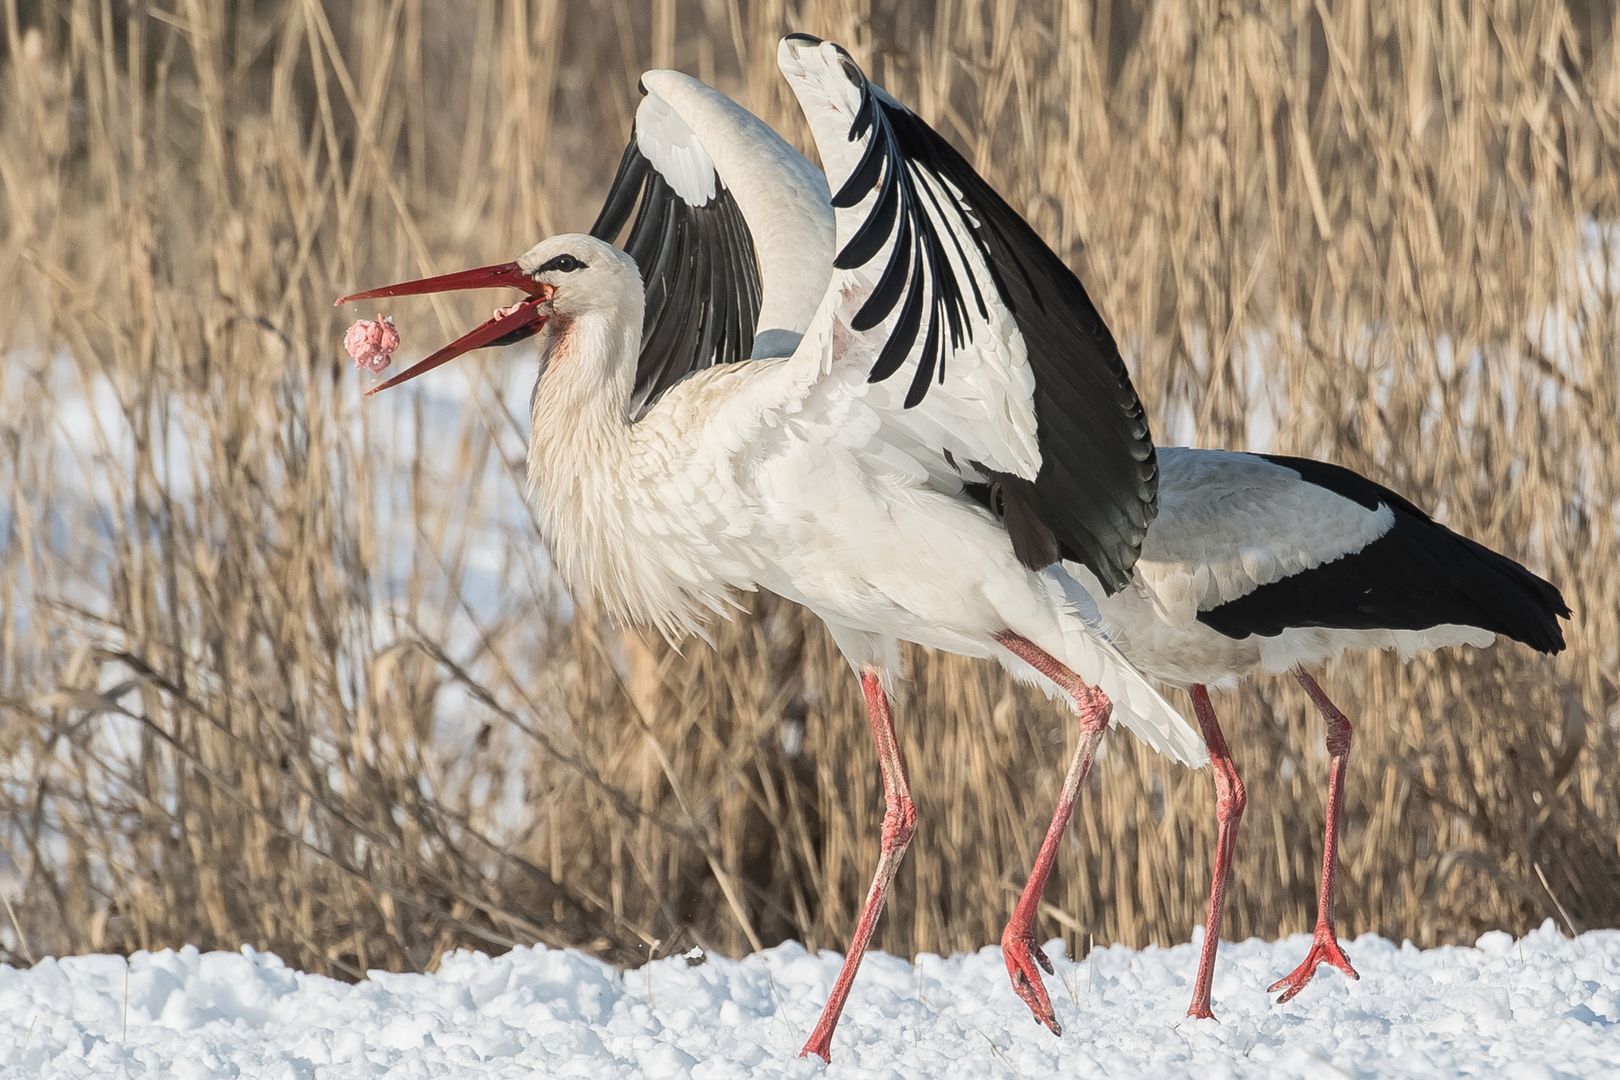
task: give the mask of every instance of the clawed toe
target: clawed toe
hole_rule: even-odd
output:
[[[1292,1000],[1311,980],[1320,964],[1325,963],[1340,970],[1352,980],[1359,980],[1359,976],[1342,950],[1331,927],[1318,927],[1312,947],[1305,960],[1288,975],[1274,983],[1268,989],[1268,994],[1283,991],[1276,1003],[1281,1004]]]
[[[1035,1019],[1055,1035],[1062,1035],[1062,1029],[1057,1019],[1038,969],[1043,970],[1048,974],[1055,974],[1055,970],[1049,958],[1040,950],[1034,947],[1033,936],[1026,932],[1018,932],[1011,927],[1003,937],[1002,948],[1013,989],[1029,1008]]]

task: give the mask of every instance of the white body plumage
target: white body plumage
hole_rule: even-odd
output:
[[[541,525],[562,575],[624,620],[649,624],[672,637],[697,632],[739,592],[763,588],[804,604],[824,619],[852,666],[896,674],[898,639],[973,657],[994,657],[1020,676],[1057,691],[997,644],[993,635],[1010,628],[1060,659],[1115,700],[1122,723],[1177,760],[1200,761],[1201,739],[1106,642],[1099,639],[1055,572],[1034,572],[1016,562],[1005,530],[989,512],[931,483],[930,474],[888,441],[876,416],[863,417],[811,348],[792,358],[710,368],[683,379],[638,420],[628,415],[631,367],[640,333],[641,285],[633,261],[590,236],[559,236],[538,245],[522,260],[537,265],[565,250],[589,266],[575,275],[579,288],[560,291],[540,340],[543,371],[532,398],[529,482]]]

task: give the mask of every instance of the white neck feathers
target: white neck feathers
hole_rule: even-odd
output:
[[[657,408],[633,424],[628,413],[641,332],[641,303],[637,296],[630,312],[598,311],[556,319],[543,331],[541,373],[532,398],[527,480],[538,520],[558,570],[578,597],[591,594],[618,620],[653,625],[671,639],[699,631],[709,612],[722,611],[729,591],[724,572],[713,566],[712,508],[703,504],[707,494],[683,484],[698,432],[683,431]]]

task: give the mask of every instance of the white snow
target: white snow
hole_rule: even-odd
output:
[[[1197,943],[1163,950],[1098,949],[1082,964],[1056,957],[1057,976],[1047,980],[1065,1033],[1060,1040],[1036,1025],[1009,988],[999,950],[910,962],[880,953],[868,956],[835,1039],[832,1066],[795,1057],[839,966],[836,954],[809,955],[792,943],[740,960],[675,956],[623,973],[569,949],[523,948],[499,957],[452,953],[432,976],[376,973],[356,986],[293,971],[266,953],[168,952],[45,960],[26,971],[0,966],[0,1076],[59,1077],[436,1077],[623,1076],[720,1078],[754,1076],[1372,1076],[1592,1076],[1620,1070],[1620,930],[1565,938],[1550,923],[1516,942],[1507,933],[1486,933],[1474,947],[1421,950],[1368,935],[1348,944],[1360,983],[1325,968],[1294,1003],[1274,1006],[1262,989],[1306,954],[1309,938],[1224,945],[1214,990],[1219,1022],[1184,1019]]]

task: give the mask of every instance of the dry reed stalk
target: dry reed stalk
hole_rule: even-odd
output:
[[[1513,648],[1415,662],[1357,658],[1325,676],[1357,726],[1342,899],[1344,924],[1434,943],[1566,916],[1588,928],[1620,921],[1617,687],[1616,236],[1620,147],[1620,49],[1604,5],[1296,0],[1256,8],[1207,0],[913,4],[430,4],[422,0],[0,3],[0,676],[0,866],[16,921],[7,958],[180,944],[259,945],[315,971],[424,967],[449,948],[535,940],[579,945],[619,961],[698,944],[731,952],[789,937],[840,948],[869,871],[880,797],[853,681],[813,620],[769,601],[682,657],[618,632],[559,594],[521,499],[522,413],[495,394],[514,360],[470,360],[429,395],[361,404],[328,299],[357,284],[511,255],[547,232],[588,225],[629,121],[639,68],[673,64],[719,83],[806,145],[768,43],[790,26],[839,38],[945,131],[1081,271],[1126,347],[1162,440],[1316,453],[1368,471],[1563,583],[1576,609],[1569,652],[1550,664]],[[922,824],[878,944],[902,952],[974,948],[995,939],[1040,836],[1072,735],[1064,718],[982,666],[919,654],[901,718]],[[1181,941],[1199,919],[1213,836],[1210,781],[1112,740],[1049,896],[1049,929],[1070,941]],[[1251,800],[1227,931],[1234,936],[1304,930],[1311,914],[1325,764],[1315,717],[1281,680],[1222,697]],[[416,343],[465,325],[475,306],[452,298],[413,318]]]

